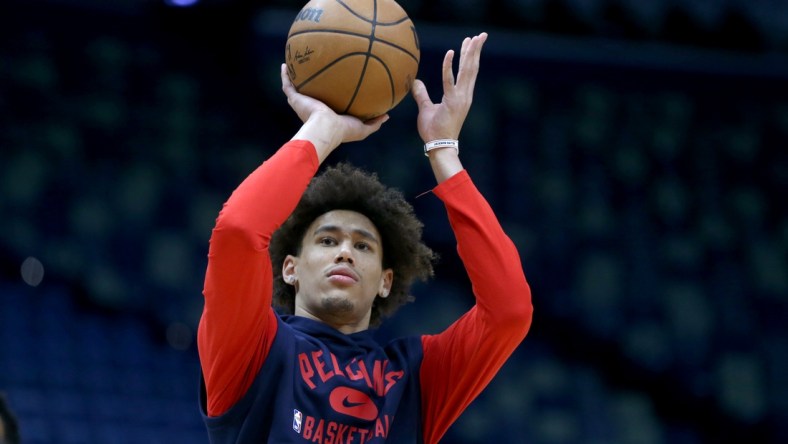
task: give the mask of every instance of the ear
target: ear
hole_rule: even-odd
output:
[[[298,258],[292,255],[287,255],[283,262],[282,269],[282,277],[286,284],[295,285],[297,281],[296,268]]]
[[[379,288],[378,295],[383,298],[388,298],[393,282],[394,272],[393,274],[393,269],[385,269],[383,271]]]

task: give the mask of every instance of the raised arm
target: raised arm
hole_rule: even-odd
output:
[[[353,117],[337,115],[321,102],[298,93],[282,67],[282,87],[290,105],[304,124],[292,139],[246,178],[232,194],[221,211],[211,235],[204,289],[205,304],[198,331],[198,346],[205,384],[208,416],[217,416],[225,412],[243,396],[266,359],[277,328],[276,318],[272,309],[273,275],[268,249],[272,234],[286,219],[294,209],[321,162],[343,142],[361,140],[378,130],[389,117],[385,115],[365,123]]]
[[[490,381],[524,337],[530,326],[532,310],[530,293],[515,246],[503,231],[491,208],[476,188],[460,162],[458,152],[450,147],[429,151],[430,163],[438,183],[434,193],[445,202],[450,223],[457,239],[457,248],[472,284],[476,305],[441,334],[422,337],[424,356],[420,373],[424,438],[427,443],[437,442],[454,421]],[[463,40],[456,82],[452,70],[453,51],[448,51],[443,62],[443,99],[437,105],[431,101],[422,82],[414,82],[413,95],[419,107],[418,130],[425,143],[436,139],[458,139],[462,125],[469,111],[478,70],[481,50],[488,35],[483,34]]]
[[[443,96],[441,103],[433,103],[422,80],[415,80],[412,89],[412,94],[419,110],[417,121],[418,132],[425,143],[436,140],[445,139],[457,140],[472,103],[474,88],[479,69],[481,50],[487,38],[486,32],[473,37],[465,38],[461,48],[458,73],[456,81],[453,72],[454,51],[450,50],[445,54],[442,67]],[[445,148],[432,150],[428,154],[432,170],[439,184],[463,169],[457,150]]]

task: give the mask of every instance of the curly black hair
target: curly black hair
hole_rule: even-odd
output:
[[[288,254],[299,256],[305,232],[316,218],[332,210],[351,210],[362,214],[371,220],[381,235],[383,248],[383,269],[392,268],[394,277],[389,296],[385,298],[377,297],[373,304],[369,325],[376,328],[385,317],[391,316],[399,307],[413,300],[408,291],[416,279],[425,281],[433,275],[433,265],[438,256],[422,242],[422,223],[415,215],[412,207],[398,190],[387,187],[380,182],[376,174],[370,173],[346,163],[340,163],[333,167],[329,167],[321,174],[313,178],[294,211],[281,227],[272,235],[270,253],[273,265],[274,281],[273,303],[284,313],[291,314],[295,311],[295,287],[283,283],[281,266]]]

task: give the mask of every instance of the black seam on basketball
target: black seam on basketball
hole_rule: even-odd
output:
[[[393,108],[396,97],[394,82],[392,73],[383,59],[378,56],[371,54],[371,58],[378,60],[385,70],[389,80],[391,96],[391,102],[390,109]]]
[[[418,64],[419,60],[415,55],[405,48],[393,43],[386,40],[375,38],[375,41],[389,46],[399,50],[403,52],[409,56]]]
[[[288,35],[288,41],[291,37],[312,33],[329,33],[340,34],[358,37],[366,39],[370,39],[370,35],[336,29],[310,29],[291,33],[293,34]],[[397,49],[405,53],[418,62],[419,60],[415,55],[405,48],[389,41],[373,36],[373,39],[378,42],[382,43]]]
[[[380,26],[394,26],[402,23],[410,19],[409,18],[408,16],[404,16],[404,17],[393,22],[378,22],[379,27]]]
[[[352,14],[361,20],[366,22],[371,23],[377,19],[374,16],[373,19],[369,19],[359,14],[342,1],[340,0],[335,0]],[[376,22],[381,26],[393,26],[404,22],[410,19],[406,14],[404,17],[395,21],[391,22]]]
[[[288,35],[288,39],[295,36],[312,33],[328,33],[341,34],[355,36],[366,39],[370,38],[368,34],[365,34],[337,29],[309,29],[307,30],[299,31]]]
[[[296,90],[300,91],[300,89],[312,80],[327,70],[332,67],[337,63],[342,60],[349,57],[363,55],[367,54],[364,52],[355,52],[351,53],[346,53],[327,64],[319,70],[314,73],[308,78],[299,84],[295,86]]]
[[[341,34],[364,38],[365,39],[369,39],[370,35],[335,29],[312,29],[308,30],[300,31],[292,33],[288,37],[288,41],[291,37],[311,33],[332,33]],[[373,40],[397,49],[405,53],[418,63],[419,59],[411,52],[409,50],[389,41],[373,36]]]
[[[346,9],[352,14],[363,21],[370,23],[372,23],[375,19],[374,13],[372,19],[368,19],[368,18],[362,16],[355,11],[341,0],[336,0],[337,2],[338,3]]]
[[[375,40],[375,33],[377,21],[377,0],[374,0],[373,5],[373,18],[371,23],[372,27],[371,31],[368,37],[369,43],[364,62],[355,90],[349,101],[347,106],[344,111],[343,114],[347,113],[354,102],[359,91],[364,78],[371,54],[372,47]]]

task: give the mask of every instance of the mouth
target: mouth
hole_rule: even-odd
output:
[[[333,282],[342,284],[349,285],[353,284],[359,281],[359,277],[356,272],[347,267],[341,266],[339,267],[335,267],[329,270],[327,274],[328,279]]]

